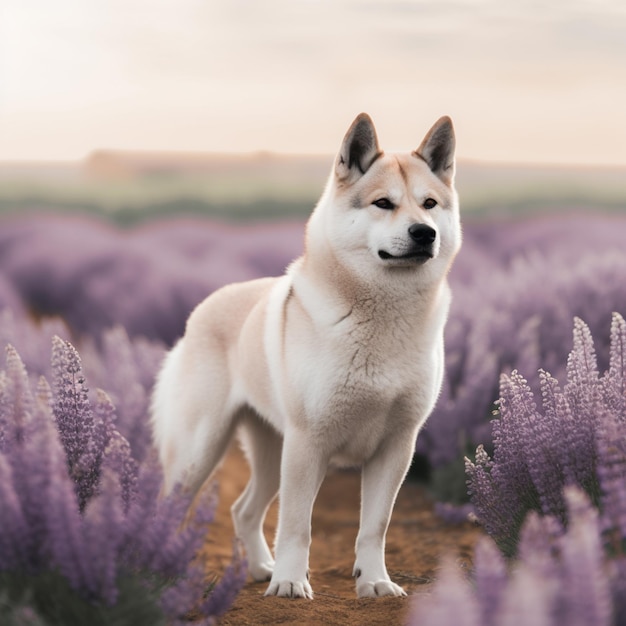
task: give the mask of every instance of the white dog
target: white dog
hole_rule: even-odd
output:
[[[167,356],[153,395],[153,430],[164,470],[166,492],[180,481],[195,493],[216,468],[235,433],[240,435],[251,469],[251,479],[232,509],[235,531],[244,544],[252,578],[271,581],[265,595],[313,598],[308,569],[312,505],[330,464],[362,467],[362,506],[354,569],[358,597],[404,595],[403,589],[390,580],[385,564],[385,538],[394,502],[413,456],[417,434],[433,407],[440,389],[444,367],[443,332],[451,299],[446,277],[461,243],[458,203],[454,185],[454,131],[450,119],[444,116],[430,129],[417,151],[405,154],[383,154],[370,117],[361,113],[348,130],[324,192],[307,225],[304,255],[293,263],[284,276],[225,286],[203,301],[190,316],[184,337]],[[279,492],[279,521],[273,558],[262,531],[266,510]]]

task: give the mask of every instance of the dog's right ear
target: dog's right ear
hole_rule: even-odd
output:
[[[344,139],[335,163],[335,171],[338,179],[344,181],[352,177],[357,178],[364,174],[382,153],[379,147],[376,132],[371,118],[365,113],[361,113],[356,118],[348,130]]]

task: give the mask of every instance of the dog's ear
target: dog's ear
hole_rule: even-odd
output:
[[[356,117],[345,136],[335,163],[335,171],[338,179],[345,180],[351,177],[358,177],[364,174],[381,154],[378,143],[376,132],[371,118],[366,113],[362,113]]]
[[[451,120],[447,115],[439,119],[427,133],[420,146],[415,153],[427,163],[433,173],[443,180],[446,184],[450,185],[454,179],[455,169],[455,137],[453,125]]]

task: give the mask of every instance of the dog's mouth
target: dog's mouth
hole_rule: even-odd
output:
[[[379,250],[378,255],[380,259],[396,264],[418,264],[426,262],[428,260],[433,258],[432,252],[428,250],[422,250],[414,251],[401,255],[393,255],[383,250]]]

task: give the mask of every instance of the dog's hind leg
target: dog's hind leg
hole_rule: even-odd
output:
[[[240,438],[250,466],[251,477],[244,491],[232,507],[231,511],[236,534],[245,546],[250,574],[257,581],[270,579],[275,563],[263,533],[263,524],[268,507],[276,496],[279,488],[282,447],[282,437],[270,426],[262,420],[249,408],[240,423]]]

